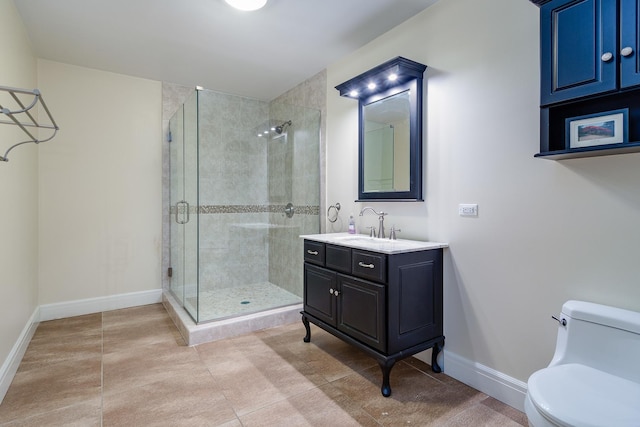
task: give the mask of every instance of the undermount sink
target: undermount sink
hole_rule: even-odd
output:
[[[428,249],[444,248],[449,246],[445,243],[419,241],[402,239],[394,240],[383,238],[372,237],[362,234],[332,233],[327,234],[305,235],[299,237],[306,239],[343,246],[385,253],[395,253],[410,252]]]

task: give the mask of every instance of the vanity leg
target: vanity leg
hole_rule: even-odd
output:
[[[304,338],[303,337],[303,341],[307,343],[310,342],[310,327],[308,319],[303,315],[302,316],[302,321],[304,325],[306,330],[306,334]]]
[[[444,345],[444,341],[434,344],[434,345],[432,349],[432,359],[431,361],[432,371],[437,373],[441,373],[442,369],[437,362],[437,358],[438,354],[442,351]]]
[[[390,374],[391,370],[395,363],[395,360],[390,360],[388,361],[378,361],[382,372],[382,377],[383,377],[382,381],[381,392],[384,397],[388,397],[391,395],[390,378]]]

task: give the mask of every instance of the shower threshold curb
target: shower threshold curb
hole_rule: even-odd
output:
[[[233,337],[260,330],[294,323],[300,321],[301,303],[226,319],[204,323],[197,325],[169,292],[163,290],[162,303],[188,346],[193,346],[222,339]]]

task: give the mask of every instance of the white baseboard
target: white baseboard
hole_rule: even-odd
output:
[[[154,290],[92,298],[88,299],[41,305],[40,308],[40,321],[44,321],[70,317],[101,312],[157,303],[162,303],[162,289],[154,289]]]
[[[38,326],[40,314],[39,311],[39,307],[37,307],[20,334],[15,344],[12,348],[4,362],[0,368],[0,403],[2,402],[16,373],[29,344]]]
[[[486,366],[472,361],[444,349],[442,352],[443,358],[444,372],[449,376],[458,380],[506,404],[524,412],[524,401],[527,390],[527,385],[523,382]],[[423,354],[415,355],[420,359],[430,364],[430,352],[427,360]]]

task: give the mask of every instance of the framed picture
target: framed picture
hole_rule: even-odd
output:
[[[567,145],[569,149],[577,148],[613,144],[628,142],[628,109],[620,109],[611,111],[581,116],[566,119],[566,133]]]

